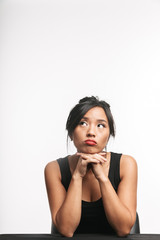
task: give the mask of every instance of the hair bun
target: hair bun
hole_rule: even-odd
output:
[[[94,102],[98,100],[99,102],[99,98],[96,96],[97,97],[92,96],[90,97],[85,97],[79,100],[79,103],[82,103],[90,101],[94,101]]]

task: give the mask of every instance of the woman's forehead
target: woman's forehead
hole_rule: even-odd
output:
[[[92,119],[101,120],[106,120],[108,121],[106,114],[103,108],[101,107],[94,107],[90,109],[83,117],[84,118]]]

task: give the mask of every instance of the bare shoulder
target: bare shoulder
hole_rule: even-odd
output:
[[[44,172],[45,174],[45,178],[52,176],[53,178],[53,176],[56,177],[54,176],[60,177],[60,172],[58,164],[59,163],[55,160],[50,162],[45,166]]]
[[[47,164],[45,167],[45,171],[47,171],[51,169],[53,169],[58,166],[57,162],[58,161],[54,160],[48,163]]]
[[[130,174],[137,174],[137,163],[135,159],[136,158],[131,157],[133,156],[127,155],[123,155],[121,156],[120,167],[120,173],[121,177],[122,177],[127,174],[127,175]]]
[[[122,164],[133,165],[137,166],[137,162],[136,162],[135,158],[131,157],[133,156],[127,155],[122,154],[121,161]]]

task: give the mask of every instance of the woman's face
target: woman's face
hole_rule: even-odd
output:
[[[102,107],[95,107],[91,109],[83,116],[83,117],[80,122],[75,129],[72,135],[72,139],[76,148],[78,152],[88,153],[92,154],[101,152],[105,147],[108,141],[110,133],[110,131],[107,117]]]

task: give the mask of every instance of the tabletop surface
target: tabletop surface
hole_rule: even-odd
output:
[[[96,234],[77,234],[75,235],[71,238],[63,237],[57,234],[17,234],[1,234],[0,236],[0,240],[52,240],[64,240],[68,239],[79,240],[105,240],[125,240],[123,239],[130,240],[160,240],[160,234],[133,234],[129,235],[126,237],[120,237],[108,235]]]

